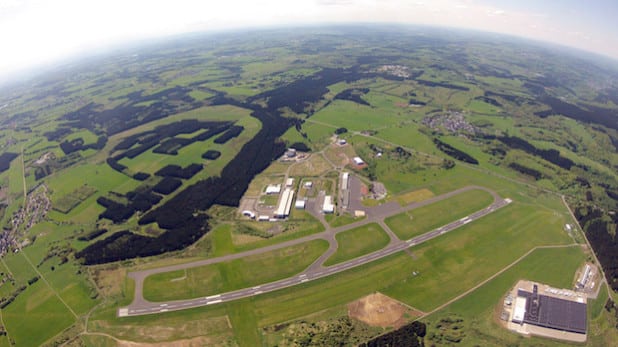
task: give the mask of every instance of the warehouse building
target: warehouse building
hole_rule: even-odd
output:
[[[295,207],[296,209],[300,209],[304,210],[306,207],[306,200],[302,199],[297,199],[295,203]]]
[[[573,291],[565,289],[556,289],[549,286],[528,281],[520,281],[508,297],[516,297],[511,308],[506,308],[507,311],[511,311],[509,329],[528,335],[544,336],[578,342],[586,341],[587,323],[587,310],[586,297]],[[505,299],[505,307],[511,306]]]
[[[294,184],[294,179],[292,178],[288,178],[286,181],[285,185],[287,188],[291,188]]]
[[[275,194],[279,194],[281,191],[281,185],[279,184],[276,184],[272,185],[268,185],[266,189],[266,194],[270,195]]]
[[[323,207],[323,213],[334,213],[334,205],[332,202],[332,196],[328,195],[326,195],[324,200]]]
[[[294,196],[294,192],[292,189],[286,188],[283,192],[280,198],[278,206],[274,213],[274,218],[285,218],[289,216],[292,203]]]

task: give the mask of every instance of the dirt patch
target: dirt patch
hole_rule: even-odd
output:
[[[107,269],[101,268],[93,270],[92,277],[98,289],[100,294],[104,297],[110,297],[117,296],[122,294],[122,284],[125,280],[127,275],[127,269],[119,267],[114,269]]]
[[[371,326],[386,327],[393,327],[398,328],[402,326],[411,318],[420,315],[420,312],[410,309],[399,302],[380,293],[374,293],[348,304],[348,315],[352,318],[359,320]]]

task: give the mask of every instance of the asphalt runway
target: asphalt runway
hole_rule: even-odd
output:
[[[511,199],[502,199],[494,192],[486,188],[474,186],[470,186],[452,192],[437,196],[419,203],[415,203],[402,207],[395,203],[390,203],[379,206],[372,211],[368,212],[368,218],[339,228],[328,228],[324,232],[259,249],[211,259],[153,269],[133,272],[128,275],[136,281],[134,301],[128,306],[117,309],[117,316],[122,317],[161,313],[222,303],[262,294],[297,285],[345,271],[391,255],[445,234],[495,211],[511,203]],[[331,247],[308,268],[300,274],[284,279],[252,287],[219,294],[191,299],[162,302],[149,302],[143,298],[143,282],[146,277],[153,274],[189,268],[226,261],[306,242],[314,239],[324,239],[330,242]],[[460,219],[408,240],[399,240],[384,223],[384,218],[433,203],[473,189],[478,189],[490,192],[494,198],[494,202],[489,206]],[[325,260],[337,250],[337,244],[334,237],[337,233],[373,222],[378,222],[387,228],[391,241],[385,248],[342,263],[326,267],[322,265]]]

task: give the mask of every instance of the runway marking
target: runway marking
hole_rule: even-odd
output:
[[[143,314],[149,314],[174,310],[183,309],[187,306],[196,307],[216,304],[254,295],[257,295],[286,287],[293,286],[353,268],[361,264],[364,264],[382,258],[386,255],[401,251],[429,240],[446,233],[473,221],[509,204],[513,201],[507,198],[494,204],[483,210],[478,211],[451,223],[440,227],[423,235],[395,244],[391,248],[381,250],[346,263],[326,268],[320,272],[298,274],[296,278],[292,277],[275,282],[256,286],[234,292],[218,294],[187,302],[182,302],[175,304],[168,304],[166,303],[158,305],[154,303],[149,307],[141,309],[119,308],[117,312],[119,317],[131,316]]]

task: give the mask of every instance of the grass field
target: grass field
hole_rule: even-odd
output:
[[[389,243],[390,239],[384,230],[377,223],[371,223],[366,225],[339,233],[336,236],[338,247],[337,251],[329,258],[325,261],[324,265],[328,266],[340,263],[381,249]]]
[[[252,138],[259,130],[261,126],[260,122],[256,119],[248,116],[239,119],[235,124],[243,126],[245,128],[239,137],[233,139],[222,145],[214,144],[215,137],[203,142],[196,142],[180,149],[176,155],[159,154],[149,150],[132,159],[124,158],[120,161],[121,164],[126,165],[131,172],[144,172],[153,174],[164,166],[172,164],[179,165],[183,167],[193,163],[202,163],[204,160],[200,157],[207,149],[217,150],[221,152],[221,156],[212,164],[217,165],[222,165],[226,163],[237,153],[241,146]],[[228,154],[230,151],[232,155]]]
[[[28,293],[23,293],[17,297],[17,299],[2,311],[3,319],[7,329],[18,346],[38,346],[74,323],[75,319],[62,303],[42,281],[38,281],[28,289]]]
[[[434,195],[430,190],[426,189],[421,189],[399,194],[395,199],[401,206],[405,206],[411,203],[415,202],[419,202],[430,198],[434,196]]]
[[[434,327],[441,318],[454,315],[463,319],[462,327],[464,338],[461,344],[466,345],[472,344],[508,346],[516,344],[522,346],[554,346],[565,345],[561,342],[546,339],[532,338],[522,339],[520,335],[511,332],[497,324],[497,307],[502,307],[502,298],[519,279],[526,279],[543,283],[559,288],[572,288],[574,271],[581,265],[585,258],[579,246],[572,247],[547,249],[539,249],[533,252],[514,266],[460,300],[446,307],[428,318],[428,336],[434,336],[429,338],[427,342],[431,343],[438,339],[436,335],[440,330]],[[593,301],[588,304],[593,306],[597,304]]]
[[[328,248],[327,242],[320,240],[315,240],[307,243],[257,255],[251,256],[238,260],[184,270],[153,275],[146,278],[144,285],[144,297],[152,301],[159,301],[194,298],[253,286],[285,278],[300,272],[306,268]]]
[[[291,176],[319,176],[324,174],[332,168],[332,167],[321,155],[317,154],[312,154],[309,159],[295,164],[294,163],[289,172]]]
[[[531,206],[514,203],[478,220],[464,226],[439,238],[430,241],[412,250],[416,260],[407,267],[408,274],[414,271],[420,272],[419,276],[412,276],[401,284],[385,289],[386,293],[422,310],[427,311],[452,298],[463,289],[470,288],[519,257],[536,245],[570,244],[571,240],[562,229],[564,222],[564,218],[551,212],[539,210]],[[541,225],[543,231],[538,231]]]
[[[62,213],[66,214],[69,212],[83,201],[93,194],[97,192],[96,188],[85,185],[78,188],[72,192],[67,195],[61,197],[54,202],[53,207],[55,209]]]
[[[464,217],[470,213],[475,212],[484,208],[491,204],[493,197],[488,192],[480,190],[470,190],[462,193],[448,199],[390,217],[386,218],[385,222],[401,240],[405,240]]]
[[[339,215],[335,214],[327,214],[326,216],[325,214],[325,219],[329,224],[332,227],[337,227],[353,223],[363,219],[365,217],[355,217],[349,214],[343,214]]]
[[[197,345],[213,345],[234,346],[233,330],[228,319],[228,312],[225,306],[221,305],[206,310],[200,309],[172,312],[163,316],[144,316],[121,320],[113,318],[115,313],[113,309],[102,310],[93,315],[89,323],[89,330],[108,333],[116,337],[130,341],[141,341],[155,343],[205,336],[203,341],[196,341]]]

